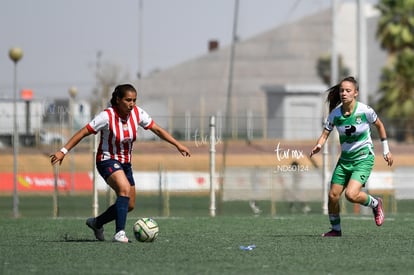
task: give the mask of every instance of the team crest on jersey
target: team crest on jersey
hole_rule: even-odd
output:
[[[122,142],[124,144],[128,143],[132,141],[132,138],[128,137],[127,137],[123,139]]]
[[[362,119],[361,116],[357,116],[356,118],[356,122],[357,124],[361,124],[362,123]]]
[[[121,166],[117,163],[115,163],[114,166],[115,169],[119,169],[120,167]]]

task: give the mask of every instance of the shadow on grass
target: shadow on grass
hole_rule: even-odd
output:
[[[273,234],[268,236],[278,238],[290,238],[294,237],[303,238],[301,237],[310,238],[321,237],[321,235],[313,234]]]
[[[61,236],[60,240],[53,241],[56,242],[77,242],[81,243],[94,242],[102,242],[95,239],[90,239],[74,237],[67,234]]]
[[[83,243],[92,242],[90,243],[95,242],[100,242],[102,241],[95,240],[79,239],[64,239],[66,240],[55,241],[58,242],[76,242]]]

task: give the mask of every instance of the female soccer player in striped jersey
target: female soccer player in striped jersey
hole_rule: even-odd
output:
[[[126,221],[128,212],[134,209],[136,193],[135,186],[131,164],[131,156],[133,143],[137,137],[137,129],[140,127],[151,131],[162,139],[174,145],[183,156],[190,156],[190,152],[188,148],[180,143],[165,130],[154,122],[147,112],[136,105],[137,93],[136,89],[130,84],[124,84],[116,87],[112,94],[111,102],[111,106],[100,113],[89,123],[72,136],[62,149],[50,156],[52,165],[57,163],[61,164],[66,154],[85,137],[94,134],[101,133],[96,159],[97,170],[107,183],[115,192],[117,196],[116,202],[112,205],[103,213],[95,218],[88,218],[86,223],[94,232],[96,238],[102,242],[104,239],[104,232],[103,225],[114,220],[115,220],[115,234],[112,241],[127,243],[129,242],[125,232]]]
[[[341,154],[333,173],[330,188],[328,202],[328,208],[329,220],[332,227],[330,231],[321,235],[327,237],[338,237],[342,235],[340,220],[340,211],[339,200],[341,195],[345,190],[345,196],[347,200],[353,203],[357,203],[372,208],[375,220],[377,226],[381,226],[384,221],[384,215],[381,198],[376,198],[366,193],[361,190],[366,183],[371,173],[374,163],[374,154],[373,145],[371,137],[370,126],[372,123],[377,129],[382,142],[383,152],[383,156],[389,167],[393,164],[393,160],[392,155],[389,149],[385,127],[372,108],[356,100],[359,90],[357,81],[352,77],[346,77],[339,84],[332,87],[328,90],[328,99],[330,112],[324,129],[316,144],[312,149],[310,156],[319,152],[329,136],[335,125],[339,134],[339,139],[341,146]]]

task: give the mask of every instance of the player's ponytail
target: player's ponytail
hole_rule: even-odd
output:
[[[328,93],[326,101],[329,103],[329,112],[331,112],[337,106],[341,103],[340,94],[340,89],[341,83],[345,81],[350,82],[354,84],[357,91],[359,91],[359,87],[358,83],[354,77],[350,76],[345,78],[340,82],[340,83],[334,86],[330,87],[327,91]]]
[[[127,91],[132,91],[136,93],[137,92],[135,88],[132,85],[128,84],[124,84],[116,86],[112,94],[112,96],[110,102],[112,106],[116,106],[117,104],[117,98],[122,99]]]
[[[327,91],[328,93],[326,101],[329,103],[329,112],[330,112],[337,106],[341,103],[339,92],[340,90],[340,84],[337,84],[337,85],[330,87]]]

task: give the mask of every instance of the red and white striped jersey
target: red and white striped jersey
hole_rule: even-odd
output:
[[[113,159],[117,160],[122,163],[127,163],[131,162],[131,155],[133,144],[137,136],[138,125],[145,129],[149,129],[153,126],[154,122],[147,112],[136,105],[125,120],[121,118],[113,107],[109,107],[100,113],[89,123],[86,126],[89,131],[95,134],[101,132],[99,145],[97,150],[96,161],[99,162],[104,160]]]

